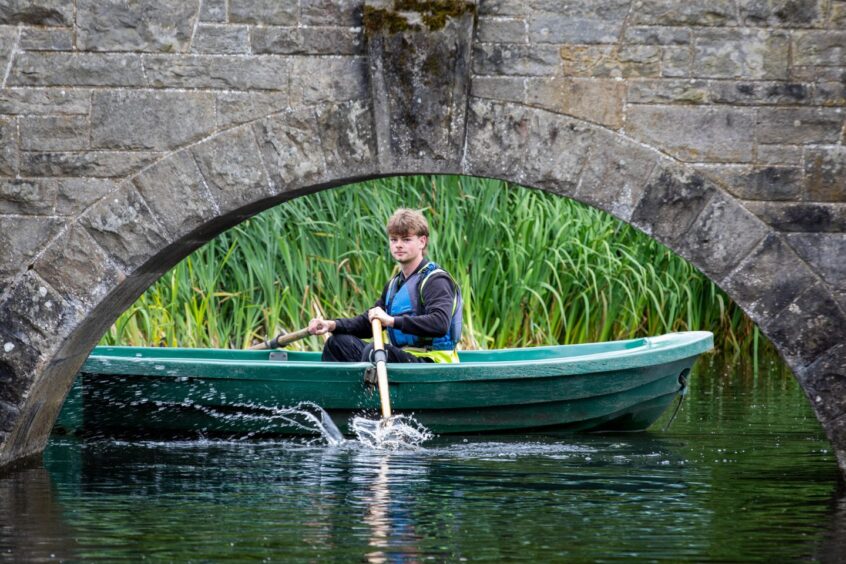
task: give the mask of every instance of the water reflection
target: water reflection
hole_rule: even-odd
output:
[[[66,507],[57,500],[50,473],[43,467],[18,469],[10,476],[0,479],[0,556],[4,560],[12,560],[22,562],[33,562],[51,560],[65,561],[75,558],[77,546],[74,531],[68,524],[65,518]]]
[[[532,559],[589,561],[611,559],[717,561],[814,559],[835,561],[846,552],[846,499],[836,485],[837,469],[820,428],[792,377],[749,378],[745,373],[715,371],[694,377],[688,397],[670,431],[646,434],[437,438],[415,452],[383,452],[349,442],[333,445],[300,441],[154,441],[78,440],[69,436],[52,439],[42,467],[0,477],[0,554],[10,560],[69,559],[114,561],[143,555],[162,560],[321,560],[387,562]]]
[[[831,512],[830,527],[823,536],[822,540],[814,552],[813,558],[821,562],[843,562],[846,556],[846,483],[841,481],[836,492],[832,497],[829,503]]]

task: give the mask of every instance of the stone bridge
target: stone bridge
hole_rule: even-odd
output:
[[[76,371],[112,321],[161,275],[204,242],[255,213],[300,195],[367,178],[400,174],[445,173],[493,177],[575,198],[627,221],[684,256],[729,293],[773,341],[800,381],[846,472],[846,145],[846,0],[520,0],[363,2],[350,0],[2,0],[0,18],[0,465],[40,453]]]

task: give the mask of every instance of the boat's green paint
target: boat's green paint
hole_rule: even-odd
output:
[[[461,364],[389,364],[391,403],[396,413],[411,414],[434,433],[516,432],[570,430],[644,430],[664,411],[680,388],[679,376],[688,372],[699,354],[713,348],[713,335],[708,332],[684,332],[649,338],[593,344],[486,351],[461,351]],[[289,434],[297,431],[275,415],[274,408],[292,406],[303,401],[314,402],[327,410],[345,432],[351,415],[379,409],[377,389],[364,381],[369,363],[322,363],[319,353],[289,352],[287,360],[270,360],[271,351],[118,347],[97,347],[81,369],[86,433],[225,434]]]

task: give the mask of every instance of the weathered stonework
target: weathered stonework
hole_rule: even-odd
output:
[[[381,175],[448,172],[499,178],[582,200],[635,225],[691,261],[729,293],[778,347],[803,387],[846,473],[846,228],[846,2],[825,0],[578,0],[573,2],[498,0],[428,2],[420,0],[141,0],[8,0],[0,4],[0,466],[41,450],[76,370],[111,322],[166,270],[217,233],[270,206],[309,192]]]

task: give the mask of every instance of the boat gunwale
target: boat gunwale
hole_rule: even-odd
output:
[[[574,356],[549,357],[525,360],[508,360],[466,361],[454,364],[423,364],[389,363],[393,383],[417,383],[493,380],[508,380],[528,378],[545,378],[635,369],[660,365],[699,355],[713,348],[713,334],[706,331],[673,332],[660,336],[612,342],[622,344],[643,341],[643,346]],[[371,365],[367,362],[347,363],[330,363],[307,361],[256,359],[226,359],[122,356],[103,354],[97,355],[95,350],[79,371],[90,374],[141,375],[148,377],[182,377],[187,375],[169,373],[163,370],[158,372],[139,374],[130,369],[142,365],[157,364],[185,367],[193,366],[215,368],[233,366],[265,372],[282,367],[299,368],[298,373],[313,381],[315,371],[322,373],[327,379],[341,376],[345,381],[352,372],[357,377]],[[290,375],[269,374],[229,375],[197,374],[195,378],[283,381],[291,381]],[[547,347],[507,349],[513,351],[577,347],[581,345],[558,345]],[[157,347],[102,347],[106,349],[155,351]],[[191,348],[168,348],[170,352],[199,350]],[[481,373],[479,368],[495,368]],[[89,362],[96,363],[96,367],[90,366]]]

